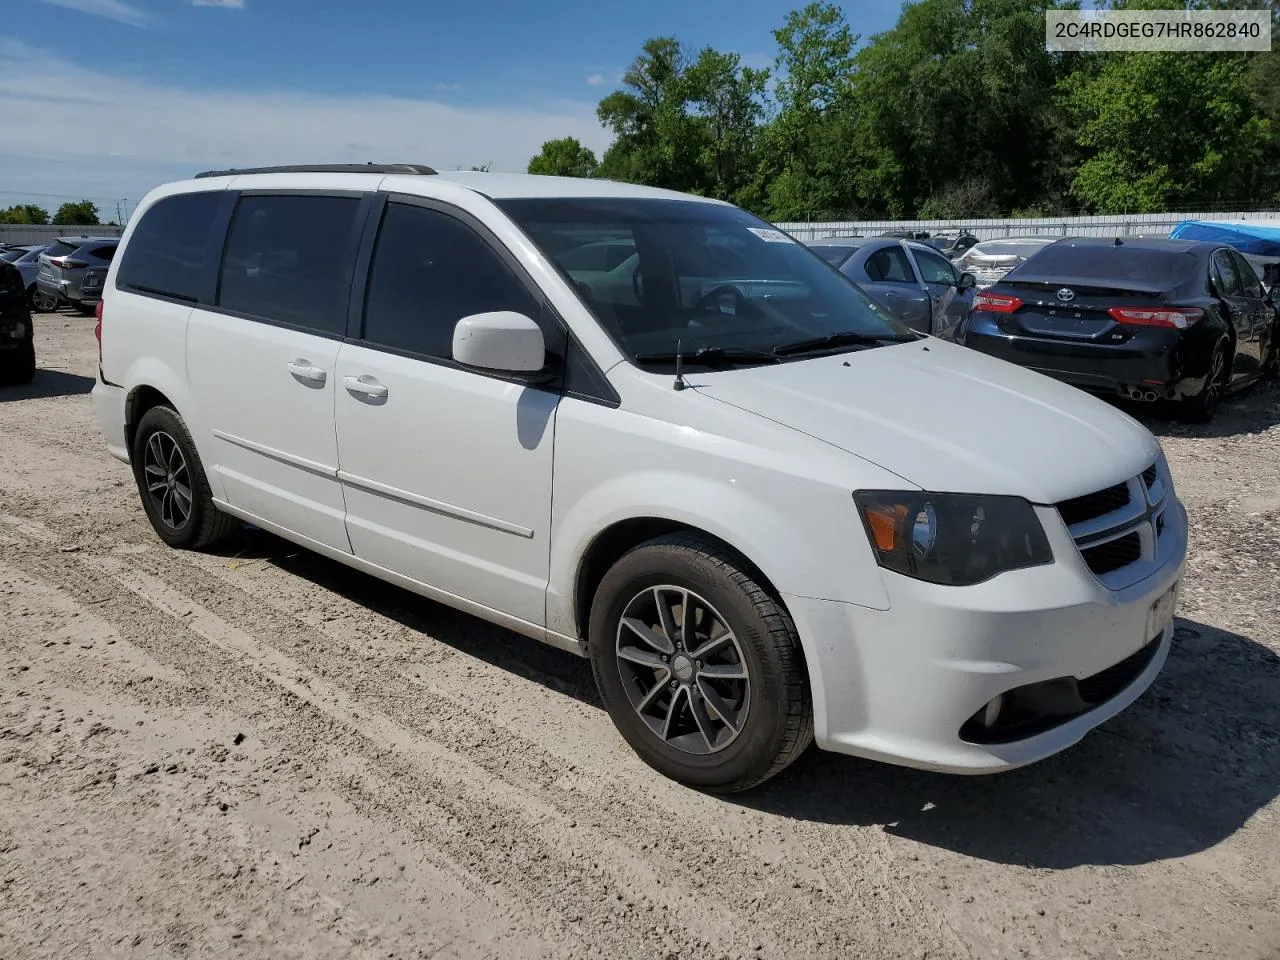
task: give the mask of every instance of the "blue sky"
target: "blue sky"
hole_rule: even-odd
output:
[[[151,186],[210,166],[307,161],[415,161],[449,168],[490,162],[497,170],[521,170],[544,139],[573,134],[600,153],[610,141],[593,116],[595,105],[616,83],[646,37],[671,34],[688,44],[739,52],[750,65],[768,66],[775,51],[771,32],[801,0],[646,0],[640,4],[565,0],[441,3],[423,0],[0,0],[0,206],[29,201],[51,207],[67,197],[87,195],[110,213],[116,199],[138,200]],[[844,5],[850,23],[866,37],[896,22],[902,0],[865,0]]]

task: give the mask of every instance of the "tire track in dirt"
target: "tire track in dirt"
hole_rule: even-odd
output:
[[[601,866],[593,849],[590,863],[581,856],[562,857],[563,832],[555,828],[561,818],[449,751],[433,745],[426,748],[434,764],[408,763],[386,741],[421,752],[423,745],[409,734],[389,734],[390,720],[369,720],[373,711],[353,706],[343,693],[282,655],[244,640],[240,631],[147,575],[127,569],[118,557],[76,557],[78,567],[104,572],[113,579],[98,581],[98,589],[120,583],[150,610],[129,609],[124,620],[140,627],[140,621],[163,619],[180,622],[191,636],[180,641],[185,652],[193,652],[197,637],[215,646],[196,658],[212,663],[190,672],[196,676],[215,676],[219,687],[239,701],[260,703],[250,714],[263,714],[262,699],[232,691],[242,679],[232,674],[249,670],[272,689],[271,712],[288,708],[296,716],[319,712],[330,732],[315,739],[327,748],[335,743],[379,769],[396,760],[396,778],[415,781],[414,806],[440,809],[415,821],[426,843],[450,852],[450,858],[517,895],[559,888],[567,895],[553,900],[533,899],[526,915],[560,928],[572,942],[570,925],[579,922],[589,907],[581,902],[582,890],[599,890],[609,912],[664,915],[681,906],[660,879],[633,862],[620,884],[609,868],[618,868],[615,860]],[[670,928],[657,926],[629,932],[615,944],[617,956],[654,956],[673,943]],[[22,558],[24,566],[74,592],[57,558],[28,554]],[[701,930],[703,917],[695,930],[682,930],[678,941],[691,956],[717,956]],[[497,863],[484,852],[496,838],[505,849],[505,862]],[[466,770],[465,775],[441,778],[440,771]],[[255,659],[246,667],[247,654]]]
[[[838,841],[835,830],[827,826],[774,820],[658,778],[622,745],[602,709],[590,712],[544,686],[514,677],[506,670],[458,652],[435,657],[411,678],[404,672],[416,665],[408,654],[426,644],[443,645],[417,633],[418,642],[397,643],[385,630],[366,628],[349,607],[370,615],[366,609],[311,582],[257,561],[235,571],[219,557],[186,553],[180,560],[204,573],[202,583],[183,576],[182,589],[217,594],[216,607],[225,613],[239,609],[255,622],[272,623],[272,636],[298,650],[326,637],[338,648],[328,659],[329,667],[347,657],[401,672],[394,682],[409,685],[408,693],[386,694],[400,704],[401,722],[430,736],[443,737],[493,772],[519,772],[525,784],[565,811],[609,810],[613,815],[589,824],[594,830],[611,832],[620,843],[641,841],[648,852],[698,868],[687,873],[678,866],[672,871],[696,888],[701,870],[713,868],[721,885],[731,876],[753,904],[752,923],[794,930],[796,908],[815,918],[813,950],[829,949],[846,924],[829,918],[852,905],[890,936],[893,927],[915,924],[917,945],[922,930],[935,930],[938,950],[963,951],[952,931],[919,910],[910,879],[891,873],[893,837],[861,830],[856,841]],[[413,711],[420,705],[426,715],[445,715],[486,732],[463,738],[415,719]],[[133,558],[159,574],[175,577],[180,569],[164,552]],[[695,818],[707,828],[672,840],[671,822]],[[567,712],[572,722],[541,721]],[[301,638],[291,642],[301,623],[306,625]],[[561,772],[567,765],[576,768],[570,779]],[[226,588],[214,591],[209,576]],[[418,705],[412,699],[414,689],[422,691]]]

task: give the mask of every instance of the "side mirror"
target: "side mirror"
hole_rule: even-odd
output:
[[[969,272],[965,272],[960,275],[959,281],[957,285],[959,290],[963,291],[976,288],[976,277]]]
[[[545,342],[541,328],[530,318],[522,314],[509,311],[500,311],[472,315],[459,320],[455,327],[452,344],[453,359],[463,365],[483,370],[505,373],[529,374],[541,371],[545,363]]]

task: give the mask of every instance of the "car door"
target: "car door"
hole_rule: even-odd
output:
[[[865,252],[856,253],[842,266],[842,271],[857,283],[885,309],[912,328],[924,333],[932,332],[932,307],[927,291],[918,278],[901,242],[893,242],[873,247]]]
[[[332,549],[351,552],[346,533],[334,418],[337,355],[346,327],[352,277],[367,201],[358,194],[246,193],[240,197],[231,220],[221,267],[215,307],[195,307],[189,323],[187,355],[192,394],[199,398],[212,452],[212,468],[229,502],[247,513]],[[180,261],[182,250],[170,252]]]
[[[1255,268],[1236,250],[1230,250],[1229,254],[1241,280],[1241,293],[1249,314],[1249,335],[1247,341],[1242,340],[1237,349],[1251,369],[1243,376],[1251,376],[1259,373],[1270,348],[1270,339],[1273,334],[1275,311],[1269,300]]]
[[[479,313],[512,310],[541,322],[551,349],[560,338],[558,321],[509,253],[474,220],[447,205],[412,198],[391,198],[382,213],[368,274],[362,326],[338,354],[336,423],[349,537],[355,556],[417,582],[534,625],[545,625],[545,594],[548,575],[554,421],[560,398],[559,386],[469,370],[452,361],[452,336],[458,319]]]
[[[923,282],[928,291],[933,307],[933,332],[938,333],[954,327],[967,316],[972,306],[973,298],[972,290],[959,290],[959,278],[952,264],[939,254],[919,246],[908,247],[908,252],[913,256]]]
[[[1253,307],[1244,293],[1243,279],[1229,249],[1221,248],[1212,254],[1211,269],[1215,292],[1219,299],[1225,305],[1236,334],[1236,349],[1230,379],[1235,380],[1256,375],[1260,361],[1260,353],[1253,339]]]

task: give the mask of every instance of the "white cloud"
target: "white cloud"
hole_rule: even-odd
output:
[[[43,0],[47,3],[78,11],[103,17],[130,25],[142,27],[150,24],[150,18],[145,12],[120,0]]]
[[[435,90],[443,92],[457,92],[462,89],[461,85],[456,83],[447,83],[439,82],[434,85]]]
[[[236,9],[244,9],[245,5],[245,0],[192,0],[194,6],[201,6],[216,7]]]
[[[534,106],[524,105],[463,107],[437,101],[382,95],[337,96],[286,90],[185,89],[87,69],[15,40],[0,39],[0,184],[15,192],[138,198],[156,184],[210,168],[304,162],[421,162],[446,170],[491,161],[496,171],[521,172],[546,139],[573,136],[600,154],[611,138],[597,123],[592,102],[552,102]]]
[[[605,76],[601,73],[594,73],[586,76],[586,81],[588,85],[595,86],[599,86],[605,83]]]

